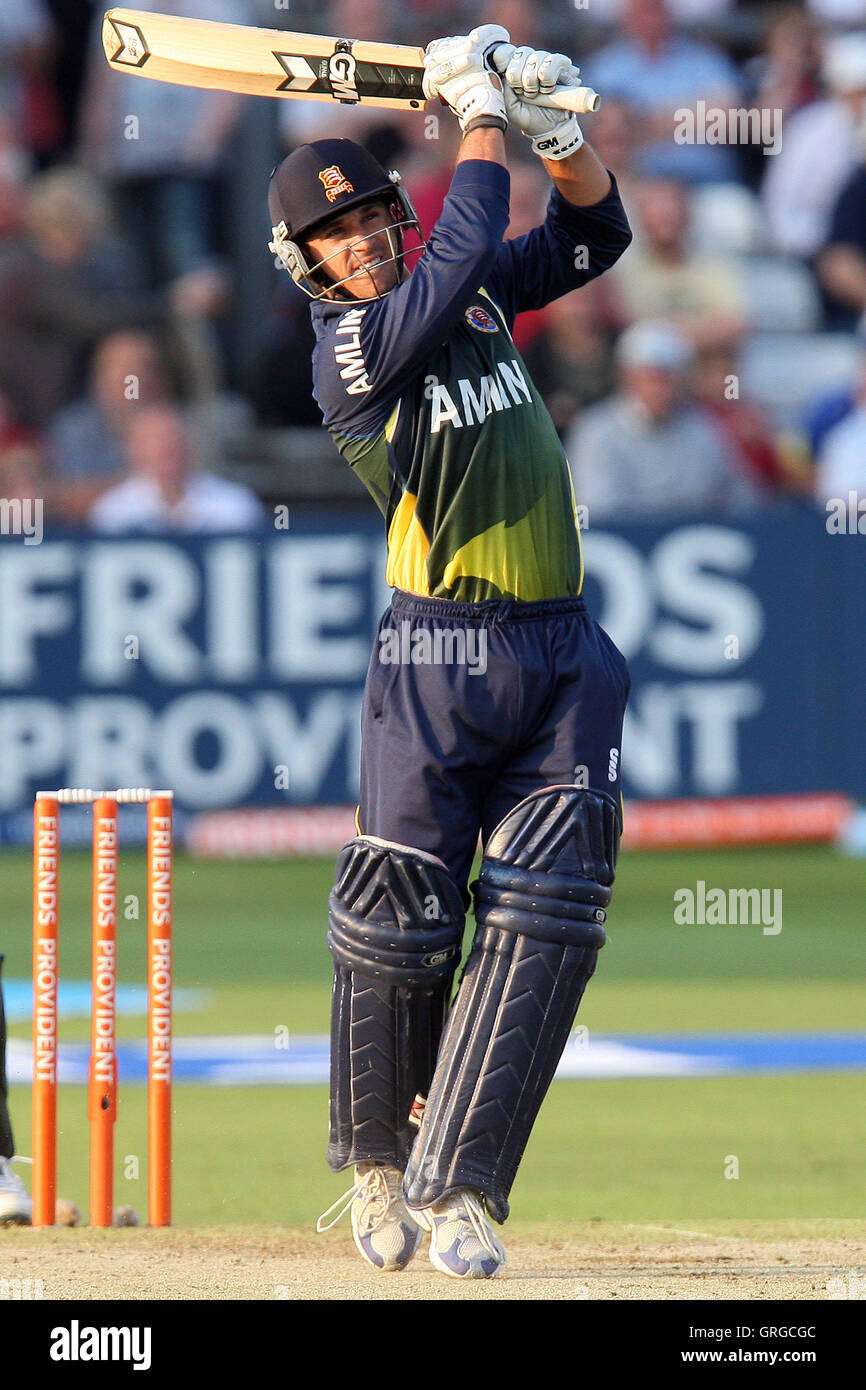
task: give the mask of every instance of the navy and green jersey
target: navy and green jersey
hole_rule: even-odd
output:
[[[381,299],[357,304],[317,301],[312,308],[317,340],[313,361],[314,393],[336,446],[370,491],[387,520],[388,584],[414,594],[470,602],[507,598],[528,601],[579,594],[582,583],[581,550],[570,472],[555,427],[510,335],[516,313],[541,307],[600,274],[616,260],[632,239],[615,183],[605,199],[590,207],[574,207],[553,190],[544,223],[524,236],[502,242],[508,219],[509,177],[504,167],[492,162],[471,159],[458,165],[440,218],[412,275]]]

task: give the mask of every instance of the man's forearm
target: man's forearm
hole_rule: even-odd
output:
[[[472,159],[486,160],[506,166],[506,158],[503,132],[494,126],[480,126],[472,130],[463,138],[456,162],[460,163]]]
[[[585,142],[575,153],[560,160],[541,160],[561,195],[570,203],[577,206],[590,206],[599,202],[605,197],[612,187],[611,180],[604,166],[590,146]]]

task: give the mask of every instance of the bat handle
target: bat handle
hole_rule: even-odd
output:
[[[541,107],[554,108],[578,114],[585,114],[597,111],[601,100],[599,94],[589,87],[561,87],[555,89],[550,95],[541,95],[533,100],[533,104]]]
[[[601,100],[599,94],[589,87],[559,86],[551,93],[529,99],[531,104],[578,114],[585,114],[597,111]],[[502,74],[510,56],[515,50],[511,44],[493,44],[485,51],[485,59],[488,67],[499,75],[503,82]],[[500,55],[500,64],[494,63],[493,56],[498,51]]]

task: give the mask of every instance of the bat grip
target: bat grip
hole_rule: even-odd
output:
[[[524,99],[537,106],[580,114],[596,112],[600,105],[600,95],[588,87],[559,86],[550,93]],[[509,53],[514,52],[513,47],[494,44],[485,53],[485,60],[488,67],[504,81],[493,61],[493,55],[499,47],[507,48]]]
[[[585,114],[597,111],[601,100],[599,94],[589,87],[564,87],[556,87],[551,94],[538,96],[532,99],[534,104],[540,107],[553,108],[577,114]]]

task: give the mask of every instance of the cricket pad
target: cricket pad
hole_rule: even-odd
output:
[[[331,1021],[331,1083],[329,1164],[335,1172],[357,1162],[374,1161],[405,1168],[416,1130],[410,1126],[410,1114],[416,1095],[426,1096],[434,1070],[454,974],[459,961],[465,916],[462,896],[442,863],[432,855],[371,837],[358,837],[346,845],[337,858],[335,885],[329,900],[330,925],[328,940],[335,968]]]
[[[490,837],[474,889],[477,925],[473,945],[447,1025],[426,1107],[405,1175],[404,1192],[409,1207],[427,1207],[458,1188],[470,1188],[482,1195],[491,1217],[502,1223],[509,1214],[508,1196],[533,1125],[567,1041],[582,996],[606,937],[603,924],[612,889],[620,833],[619,808],[609,795],[571,786],[555,786],[530,795],[505,817]]]

